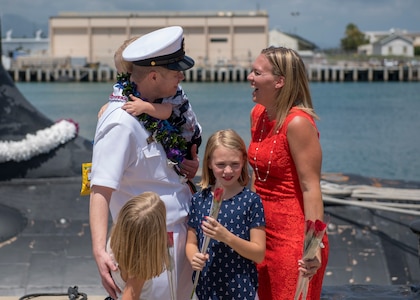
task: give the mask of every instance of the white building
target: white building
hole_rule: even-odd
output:
[[[409,37],[393,34],[388,36],[369,44],[362,45],[358,47],[358,53],[360,54],[382,56],[397,56],[414,57],[414,51],[413,40]]]
[[[362,45],[358,47],[358,53],[367,55],[390,56],[397,56],[414,57],[414,46],[420,46],[420,34],[410,33],[406,30],[392,29],[388,31],[369,31],[365,32],[365,36],[371,42],[368,44]]]
[[[319,49],[317,45],[295,34],[288,33],[282,32],[277,29],[273,29],[269,31],[269,44],[270,46],[290,48],[298,52],[304,62],[308,65],[314,63],[319,63],[318,61],[319,55],[314,53]]]
[[[412,39],[408,37],[393,34],[380,40],[374,43],[373,44],[373,52],[372,50],[373,55],[392,56],[399,56],[414,57],[414,48]]]

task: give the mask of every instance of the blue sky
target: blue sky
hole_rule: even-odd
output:
[[[61,12],[96,12],[129,11],[133,12],[144,11],[246,11],[260,9],[269,12],[269,28],[277,28],[282,31],[296,34],[316,44],[322,48],[338,47],[343,37],[347,24],[354,23],[363,31],[388,31],[392,28],[397,29],[403,29],[413,32],[420,32],[420,0],[284,0],[212,0],[208,1],[190,0],[125,0],[121,1],[109,0],[58,0],[54,1],[48,0],[0,0],[1,15],[16,15],[22,17],[35,24],[48,24],[49,17],[56,16]],[[4,32],[11,28],[2,28]]]

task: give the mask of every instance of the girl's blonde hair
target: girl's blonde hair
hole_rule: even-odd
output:
[[[282,47],[274,47],[272,46],[260,51],[268,60],[272,67],[272,74],[276,76],[280,76],[284,78],[284,86],[279,90],[275,104],[276,118],[276,125],[273,131],[277,130],[282,126],[287,115],[292,107],[295,106],[311,115],[314,119],[319,119],[314,110],[309,87],[309,83],[305,66],[301,58],[297,52],[291,49]]]
[[[211,185],[215,185],[216,181],[213,171],[209,167],[211,162],[211,158],[213,153],[217,147],[222,146],[232,150],[236,150],[240,152],[243,160],[243,165],[240,176],[238,180],[242,186],[246,186],[249,181],[249,175],[247,153],[247,149],[245,144],[243,140],[234,130],[230,129],[220,130],[212,134],[208,139],[205,151],[203,158],[203,163],[201,181],[197,184],[203,188],[206,188]]]
[[[146,280],[150,279],[159,275],[169,266],[169,262],[167,254],[166,210],[164,203],[156,193],[152,192],[145,192],[132,198],[121,208],[116,222],[112,228],[110,240],[110,246],[121,271],[126,272],[129,278],[138,278]]]

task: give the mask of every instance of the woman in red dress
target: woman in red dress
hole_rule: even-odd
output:
[[[320,185],[322,154],[318,132],[314,119],[318,118],[313,108],[305,66],[298,54],[291,49],[271,47],[263,50],[254,62],[252,71],[248,76],[248,80],[254,89],[252,96],[256,104],[251,113],[251,140],[248,152],[249,160],[253,170],[253,188],[261,196],[266,216],[266,255],[264,261],[258,265],[259,285],[258,294],[260,300],[285,300],[294,298],[298,280],[299,273],[306,277],[310,278],[307,299],[320,299],[323,279],[328,259],[328,241],[326,233],[323,238],[323,248],[319,247],[316,258],[310,261],[302,261],[305,220],[324,220],[324,210]]]

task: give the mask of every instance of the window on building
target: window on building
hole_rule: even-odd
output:
[[[390,56],[393,52],[392,49],[392,46],[389,46],[388,49],[388,53]]]
[[[212,43],[226,43],[228,41],[227,38],[211,38],[210,41]]]
[[[403,53],[406,54],[407,54],[407,47],[405,46],[403,46]]]

